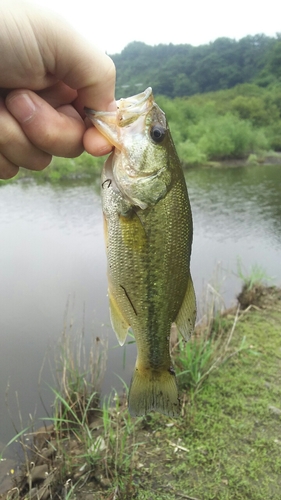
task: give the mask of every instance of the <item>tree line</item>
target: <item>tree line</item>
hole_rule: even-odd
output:
[[[113,56],[117,71],[117,98],[133,95],[151,86],[157,101],[161,108],[165,111],[180,158],[183,164],[199,165],[207,162],[228,159],[250,158],[254,161],[261,158],[267,151],[281,151],[281,34],[273,38],[262,34],[245,37],[238,41],[225,38],[220,38],[209,44],[196,47],[189,45],[159,45],[152,47],[140,42],[132,42],[119,54]]]
[[[165,45],[149,46],[142,42],[133,42],[127,45],[122,52],[111,56],[115,63],[117,71],[116,98],[125,97],[135,94],[149,86],[153,88],[154,94],[162,95],[172,98],[231,88],[239,84],[251,82],[263,87],[270,85],[281,78],[281,35],[277,33],[276,37],[270,37],[263,34],[259,34],[252,36],[246,36],[238,41],[227,38],[219,38],[213,42],[196,47],[187,44],[175,45],[171,44]]]

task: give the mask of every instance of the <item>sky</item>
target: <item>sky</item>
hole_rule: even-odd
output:
[[[162,43],[201,45],[213,41],[219,37],[225,37],[232,38],[237,40],[247,35],[253,35],[260,33],[272,36],[281,31],[281,0],[269,0],[265,2],[254,0],[238,0],[230,2],[225,0],[114,0],[78,0],[74,2],[70,0],[33,0],[36,4],[44,5],[62,15],[72,24],[87,38],[109,54],[119,53],[131,41],[141,41],[151,45]]]

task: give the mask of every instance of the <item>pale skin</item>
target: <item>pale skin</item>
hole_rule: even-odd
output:
[[[95,156],[100,156],[109,152],[113,148],[93,126],[89,127],[83,110],[84,106],[97,110],[113,110],[117,107],[114,99],[115,79],[115,68],[112,60],[97,47],[93,46],[64,21],[54,14],[33,5],[23,2],[0,2],[0,179],[8,179],[16,175],[20,167],[36,170],[42,170],[50,163],[52,156],[75,157],[80,155],[84,149]]]

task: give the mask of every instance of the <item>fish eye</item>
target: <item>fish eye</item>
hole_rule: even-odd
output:
[[[155,143],[160,143],[162,142],[164,138],[166,133],[166,129],[160,125],[156,125],[152,126],[150,131],[150,135],[152,139]]]

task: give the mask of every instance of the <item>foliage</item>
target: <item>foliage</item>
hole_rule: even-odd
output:
[[[191,165],[204,164],[209,161],[238,158],[246,158],[253,153],[259,155],[263,151],[281,151],[281,111],[280,42],[279,36],[273,38],[260,34],[253,36],[247,36],[238,41],[225,38],[220,38],[209,44],[196,47],[189,45],[160,45],[152,47],[140,42],[132,42],[121,53],[112,56],[117,68],[117,98],[132,95],[151,85],[159,105],[166,112],[175,144],[182,162]]]
[[[281,78],[281,39],[278,39],[278,40],[274,45],[271,52],[269,54],[268,67],[269,71],[279,79]]]
[[[277,151],[281,151],[281,121],[280,119],[274,123],[270,124],[270,126],[265,129],[264,128],[264,133],[267,138],[269,143],[272,150]]]
[[[281,151],[281,113],[279,97],[281,101],[281,85],[276,85],[272,88],[265,89],[253,84],[243,84],[228,90],[195,95],[187,98],[178,98],[171,100],[161,95],[156,99],[160,106],[165,111],[179,156],[183,163],[194,165],[203,164],[209,161],[238,158],[246,158],[251,154],[257,154],[260,158],[262,152],[269,151]]]
[[[195,334],[189,342],[180,339],[178,346],[178,354],[176,358],[177,373],[180,389],[186,391],[193,396],[199,390],[204,382],[213,371],[217,369],[230,358],[248,349],[244,337],[238,347],[233,348],[231,342],[239,316],[239,307],[233,317],[233,323],[230,322],[230,316],[226,320],[219,314],[213,317],[211,325],[207,324],[200,325],[195,331]]]
[[[238,41],[224,37],[207,44],[196,47],[189,45],[160,44],[152,47],[142,42],[133,42],[127,45],[121,53],[112,55],[117,71],[117,98],[124,97],[138,93],[140,89],[150,86],[154,89],[155,94],[160,94],[173,98],[177,96],[188,96],[198,93],[204,93],[221,89],[228,89],[245,82],[256,81],[262,86],[266,86],[280,79],[280,39],[258,34],[253,36],[246,36]]]
[[[257,145],[254,140],[256,136],[253,131],[250,123],[241,120],[235,116],[229,113],[228,112],[225,116],[211,117],[205,120],[201,120],[198,124],[190,128],[189,132],[191,139],[197,142],[199,149],[205,154],[208,159],[231,158],[239,158],[256,149]]]
[[[240,257],[237,260],[237,276],[241,279],[243,286],[248,290],[252,290],[254,286],[260,285],[264,286],[272,281],[272,277],[269,276],[266,271],[263,267],[255,263],[253,264],[248,272],[244,269]]]
[[[50,180],[54,182],[58,180],[63,180],[68,178],[78,179],[81,177],[87,177],[91,178],[101,171],[102,166],[104,162],[104,157],[93,157],[85,152],[76,159],[70,159],[54,157],[50,166],[47,170],[43,171],[48,175]]]
[[[247,348],[244,337],[240,345],[233,347],[233,338],[239,317],[239,307],[231,309],[226,316],[223,314],[224,308],[222,297],[217,289],[221,285],[216,280],[216,288],[208,283],[204,299],[204,308],[201,319],[199,320],[191,339],[187,342],[181,336],[174,349],[174,356],[178,380],[180,389],[186,392],[193,398],[196,393],[200,390],[202,385],[212,372],[217,369],[229,359],[237,355]],[[219,268],[217,268],[215,279],[219,280]]]
[[[186,141],[182,142],[180,142],[177,148],[177,151],[179,156],[182,161],[182,162],[187,163],[192,166],[201,165],[207,162],[207,156],[204,152],[200,150],[199,145],[195,144],[195,143],[188,139]]]
[[[36,180],[38,183],[48,181],[55,184],[56,183],[68,180],[75,180],[92,179],[101,172],[105,159],[104,157],[93,157],[85,152],[77,158],[70,158],[56,157],[54,156],[49,166],[45,169],[41,171],[33,171],[21,168],[19,173],[16,178],[18,179],[27,178],[31,178]]]

